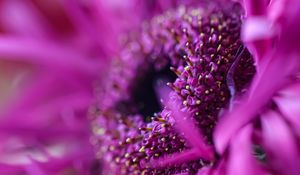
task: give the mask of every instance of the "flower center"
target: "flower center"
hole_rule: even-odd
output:
[[[233,3],[228,3],[222,7],[217,5],[190,9],[183,7],[156,17],[144,26],[141,31],[133,34],[125,43],[126,47],[115,62],[112,72],[108,79],[106,88],[99,107],[102,112],[97,118],[93,129],[97,138],[98,149],[103,160],[121,174],[166,174],[185,173],[194,174],[202,167],[210,163],[202,160],[193,161],[165,167],[161,169],[147,166],[150,161],[174,153],[183,151],[189,148],[189,144],[185,141],[183,136],[174,129],[174,121],[167,108],[161,111],[154,88],[154,82],[162,78],[170,81],[169,85],[176,96],[181,103],[181,109],[189,113],[199,128],[205,135],[205,139],[212,144],[212,131],[218,119],[221,110],[229,106],[231,98],[239,94],[251,80],[255,73],[255,69],[251,55],[243,46],[240,40],[241,10]],[[149,123],[142,120],[149,115],[153,116]],[[173,77],[169,72],[174,72]]]

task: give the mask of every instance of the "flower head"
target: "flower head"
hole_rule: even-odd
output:
[[[295,0],[245,0],[240,2],[227,0],[202,1],[194,0],[160,0],[145,1],[131,0],[95,1],[68,0],[47,2],[35,0],[22,1],[14,0],[0,1],[0,69],[5,72],[0,75],[0,111],[1,116],[0,129],[0,174],[124,174],[222,175],[249,174],[298,174],[299,160],[299,91],[299,24],[296,22],[300,14],[300,4]]]
[[[174,174],[181,173],[196,174],[201,167],[209,166],[215,161],[214,154],[211,148],[204,146],[200,152],[195,146],[199,145],[188,139],[185,133],[176,129],[177,110],[187,113],[186,116],[203,136],[204,143],[212,144],[212,132],[222,109],[228,106],[230,101],[240,95],[250,82],[255,70],[251,56],[240,40],[239,32],[243,13],[239,4],[233,3],[227,4],[223,7],[214,3],[204,6],[200,5],[196,8],[182,6],[161,15],[154,17],[150,22],[145,24],[139,33],[135,33],[125,44],[125,48],[113,65],[112,74],[107,77],[107,83],[99,97],[99,106],[100,114],[93,124],[97,140],[96,147],[106,165],[123,174]],[[150,122],[144,122],[151,113],[144,113],[144,107],[151,108],[153,104],[148,101],[150,95],[157,95],[155,84],[157,80],[160,85],[167,80],[174,82],[168,84],[173,91],[170,95],[171,101],[175,102],[176,110],[167,105],[162,111],[149,111],[155,113]],[[147,85],[153,88],[144,88],[144,79],[148,80]],[[140,100],[136,99],[144,93],[150,93]],[[168,160],[168,157],[174,154],[174,158]],[[168,68],[172,71],[173,75],[168,72]],[[154,77],[148,79],[149,74]],[[201,153],[201,151],[207,151],[207,153]],[[166,105],[165,101],[161,105]],[[141,89],[143,93],[139,93]]]

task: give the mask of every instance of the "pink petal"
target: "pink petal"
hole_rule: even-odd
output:
[[[232,141],[232,143],[230,149],[230,154],[227,171],[228,175],[239,175],[237,174],[246,175],[257,175],[268,174],[262,170],[260,166],[259,168],[258,162],[255,158],[253,154],[251,138],[252,133],[252,129],[251,125],[247,125],[242,129],[241,130]]]
[[[300,110],[299,106],[300,102],[300,85],[299,83],[291,86],[286,89],[282,90],[278,96],[274,98],[275,101],[284,117],[289,121],[290,125],[292,125],[294,130],[297,131],[298,136],[300,136],[300,122],[299,118],[300,114]]]
[[[113,56],[112,52],[116,51],[118,47],[118,41],[116,35],[118,34],[113,32],[115,25],[111,24],[115,21],[111,17],[108,11],[105,11],[100,2],[97,2],[94,0],[91,2],[86,4],[87,7],[90,8],[91,12],[95,13],[90,16],[84,11],[84,7],[82,3],[75,0],[63,0],[63,6],[65,9],[78,32],[83,36],[85,36],[88,41],[86,44],[90,44],[91,46],[95,45],[98,52],[106,56],[100,59],[107,58],[108,55]],[[97,15],[97,21],[93,22],[93,15]],[[100,22],[99,26],[95,25]]]
[[[241,35],[242,40],[246,43],[247,47],[254,57],[257,63],[257,65],[260,61],[259,60],[264,58],[264,56],[268,53],[271,48],[271,41],[274,36],[275,36],[276,32],[276,28],[270,20],[265,17],[267,16],[260,16],[258,17],[254,16],[246,19],[243,24],[242,28]]]
[[[30,175],[48,175],[48,173],[47,173],[41,169],[41,167],[37,164],[39,163],[37,163],[33,160],[32,159],[32,163],[29,165],[24,166],[25,171]]]
[[[246,15],[249,17],[250,16],[262,16],[266,14],[267,12],[267,8],[269,1],[270,0],[244,0],[244,7],[246,11]]]
[[[1,9],[0,18],[2,24],[4,25],[5,29],[18,35],[34,37],[47,37],[47,33],[50,32],[47,27],[45,20],[41,16],[37,10],[33,6],[31,1],[25,1],[12,0],[8,1],[4,1],[1,5]]]
[[[0,37],[0,56],[6,58],[25,61],[34,64],[36,64],[47,67],[55,67],[56,69],[61,68],[59,69],[75,70],[89,74],[95,74],[99,68],[99,62],[92,61],[82,54],[72,49],[62,45],[61,44],[43,40],[37,40],[27,39],[12,37]]]
[[[263,146],[267,154],[268,162],[273,170],[280,174],[298,175],[299,173],[300,159],[300,155],[298,150],[297,141],[289,127],[278,113],[271,111],[263,115],[262,120],[261,118],[262,124]]]
[[[300,2],[297,0],[291,0],[286,3],[285,9],[289,9],[288,10],[284,10],[284,12],[279,22],[281,26],[281,40],[278,45],[278,49],[282,49],[287,54],[297,54],[298,57],[299,55],[300,44],[299,46],[300,35],[299,31],[300,29],[300,25],[298,21],[299,20],[300,10]]]
[[[241,35],[242,39],[246,44],[247,47],[254,57],[257,63],[258,64],[262,58],[266,55],[271,47],[271,37],[273,37],[276,31],[272,21],[267,18],[267,8],[269,1],[270,0],[244,0],[244,7],[246,11],[246,18],[244,23],[243,23]],[[257,68],[260,69],[260,67]]]
[[[211,167],[204,167],[200,169],[197,173],[197,175],[210,175],[211,169]]]

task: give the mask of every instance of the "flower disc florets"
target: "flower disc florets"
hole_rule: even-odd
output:
[[[189,113],[199,128],[204,134],[206,140],[212,144],[212,131],[218,119],[220,111],[229,105],[230,99],[235,97],[250,81],[255,72],[251,56],[240,40],[240,28],[242,21],[242,9],[237,3],[228,3],[223,6],[214,4],[210,6],[194,8],[180,7],[153,18],[150,22],[144,24],[141,31],[133,33],[124,43],[124,48],[118,59],[115,59],[112,70],[107,78],[107,83],[99,96],[99,105],[100,113],[93,122],[93,128],[96,140],[95,147],[104,163],[121,174],[170,174],[183,173],[194,174],[202,167],[210,163],[200,160],[159,168],[150,167],[149,162],[161,157],[186,150],[189,146],[182,135],[176,131],[173,126],[175,122],[167,108],[162,110],[159,105],[159,101],[155,97],[155,82],[167,79],[172,82],[168,84],[181,103],[181,110]],[[149,122],[148,115],[153,116]]]

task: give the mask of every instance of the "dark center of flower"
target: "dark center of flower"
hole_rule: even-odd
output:
[[[162,110],[160,101],[157,93],[155,88],[157,84],[161,84],[165,82],[166,81],[173,81],[177,78],[176,77],[172,71],[170,71],[169,66],[166,66],[162,69],[156,70],[153,68],[151,68],[139,78],[136,81],[136,85],[133,89],[130,96],[131,96],[131,100],[127,101],[122,101],[116,106],[118,106],[117,110],[123,112],[123,114],[139,114],[143,116],[145,120],[149,122],[151,117],[154,113],[160,112]]]

